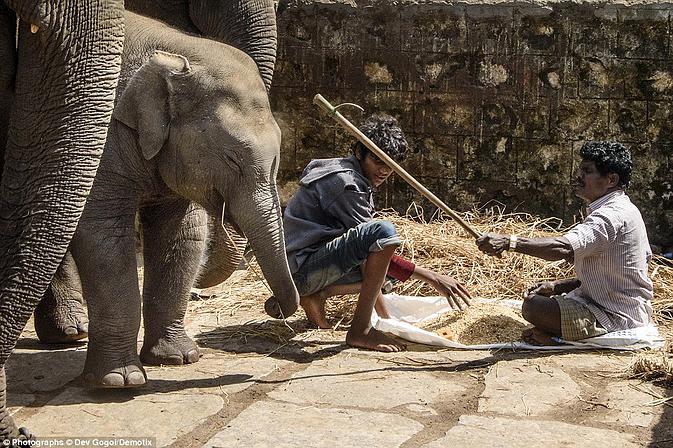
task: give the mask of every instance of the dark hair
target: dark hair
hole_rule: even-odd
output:
[[[382,114],[376,114],[367,118],[359,128],[363,133],[389,156],[396,161],[402,161],[406,156],[406,152],[408,148],[408,144],[404,134],[396,119],[388,115]],[[353,154],[359,149],[364,158],[371,151],[358,141],[353,145]]]
[[[601,141],[585,142],[580,151],[580,155],[583,159],[594,162],[597,169],[602,176],[612,173],[618,174],[619,178],[619,182],[618,187],[623,188],[628,187],[631,176],[632,166],[631,153],[624,145],[615,142]]]

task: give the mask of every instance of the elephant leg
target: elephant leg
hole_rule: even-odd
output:
[[[144,245],[144,263],[143,313],[145,334],[140,356],[143,363],[151,365],[178,365],[197,362],[199,358],[199,348],[186,333],[184,326],[184,319],[190,295],[190,291],[195,281],[206,248],[207,226],[208,216],[202,208],[184,199],[175,199],[145,207],[140,211]]]
[[[48,289],[34,312],[35,326],[38,337],[42,343],[53,344],[69,343],[88,337],[88,320],[84,308],[80,278],[71,252],[67,252],[65,257],[58,269]]]
[[[6,389],[6,375],[4,366],[0,366],[0,407],[4,412],[0,413],[0,426],[4,431],[0,435],[3,439],[9,437],[16,437],[18,434],[18,430],[12,418],[6,410],[7,406],[6,400],[7,396]]]
[[[197,280],[196,287],[201,289],[215,286],[225,281],[238,267],[242,261],[247,239],[236,230],[231,223],[225,221],[225,228],[223,229],[219,221],[211,218],[206,264],[201,269]]]
[[[120,68],[124,31],[123,2],[119,0],[92,1],[45,2],[6,0],[4,4],[14,9],[20,19],[15,82],[0,193],[0,369],[4,366],[23,329],[45,291],[65,254],[83,209],[97,169],[114,105],[114,95]],[[19,434],[7,410],[4,398],[0,398],[0,443]],[[5,397],[4,384],[0,384],[0,397]],[[31,24],[39,26],[32,30]]]
[[[0,61],[3,61],[0,65],[0,177],[1,179],[4,162],[4,153],[7,143],[7,134],[9,126],[9,119],[12,106],[14,87],[14,82],[16,75],[16,60],[17,58],[15,45],[16,41],[16,15],[4,3],[0,3]]]
[[[71,246],[78,267],[89,316],[89,339],[83,377],[87,386],[105,388],[125,388],[141,386],[146,383],[146,376],[137,353],[137,340],[140,323],[140,311],[141,303],[137,272],[135,230],[135,207],[128,206],[125,210],[108,203],[98,208],[100,195],[95,185]],[[106,212],[115,217],[105,218]]]

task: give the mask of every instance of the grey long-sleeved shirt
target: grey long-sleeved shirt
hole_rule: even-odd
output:
[[[355,156],[345,158],[323,159],[312,160],[305,169],[300,180],[300,187],[287,204],[284,214],[284,229],[287,255],[291,271],[296,272],[309,254],[317,250],[321,244],[340,236],[350,229],[364,222],[372,220],[374,209],[372,193],[372,186],[361,170],[360,164]]]

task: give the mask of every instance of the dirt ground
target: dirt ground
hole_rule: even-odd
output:
[[[148,385],[135,391],[93,391],[83,388],[79,378],[85,357],[85,345],[47,349],[38,343],[32,327],[27,328],[8,364],[9,403],[19,423],[42,437],[151,437],[155,446],[194,447],[302,447],[407,447],[484,446],[494,447],[567,446],[673,447],[673,399],[673,389],[649,382],[624,379],[623,374],[634,356],[630,353],[603,351],[554,353],[526,351],[448,351],[411,344],[404,353],[386,354],[351,349],[344,345],[345,329],[312,331],[301,313],[285,322],[265,319],[262,299],[269,295],[259,283],[242,290],[235,281],[223,284],[211,298],[191,301],[187,319],[188,331],[202,348],[203,356],[197,364],[175,367],[147,367]],[[257,296],[259,300],[235,301],[242,294]]]

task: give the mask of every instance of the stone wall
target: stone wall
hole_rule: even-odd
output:
[[[403,166],[451,207],[459,211],[500,203],[509,211],[561,217],[567,224],[581,218],[581,202],[573,195],[570,183],[578,161],[576,152],[585,140],[614,139],[629,145],[635,160],[634,178],[628,192],[642,212],[648,226],[651,242],[667,246],[673,245],[673,190],[671,184],[673,149],[673,49],[671,45],[671,4],[540,3],[505,3],[361,1],[323,3],[289,1],[279,3],[279,51],[272,93],[272,107],[283,132],[280,184],[286,195],[310,158],[345,156],[353,140],[335,122],[312,104],[312,97],[319,92],[333,104],[351,101],[364,107],[367,114],[382,110],[399,118],[414,150]],[[405,211],[412,201],[422,204],[429,213],[434,209],[399,178],[389,181],[378,194],[377,205]],[[342,112],[357,124],[364,117],[353,108]]]

